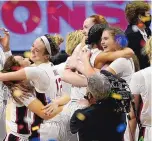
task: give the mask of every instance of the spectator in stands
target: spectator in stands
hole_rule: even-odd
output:
[[[139,60],[140,68],[143,69],[149,66],[150,66],[150,64],[148,60],[148,56],[142,54],[142,50],[144,45],[144,42],[146,42],[148,38],[151,34],[150,26],[151,22],[150,8],[149,4],[143,1],[136,1],[132,2],[129,2],[126,6],[125,11],[126,17],[129,23],[129,24],[125,32],[129,42],[128,46],[134,50],[135,54]]]

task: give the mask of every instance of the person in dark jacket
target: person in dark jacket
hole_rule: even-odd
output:
[[[81,109],[76,110],[73,115],[70,121],[70,128],[72,133],[74,134],[78,132],[79,136],[79,141],[123,141],[123,138],[124,132],[126,128],[126,121],[125,114],[117,112],[115,112],[116,102],[108,95],[110,95],[111,87],[110,83],[107,77],[103,74],[99,73],[96,73],[91,76],[88,79],[87,94],[87,98],[89,102],[89,106],[87,108]]]
[[[150,26],[151,22],[150,7],[151,6],[147,3],[143,1],[135,1],[133,2],[129,2],[126,6],[125,11],[126,17],[129,23],[129,24],[125,32],[129,42],[128,46],[133,49],[133,50],[139,61],[140,67],[140,69],[143,69],[149,66],[150,66],[150,64],[148,60],[148,56],[144,54],[143,53],[143,49],[144,45],[148,38],[151,34]]]

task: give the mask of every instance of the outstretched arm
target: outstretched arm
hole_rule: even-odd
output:
[[[14,72],[4,73],[0,73],[0,81],[17,81],[26,80],[27,79],[26,76],[24,69],[22,69]]]

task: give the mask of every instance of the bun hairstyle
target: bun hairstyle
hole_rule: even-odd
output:
[[[53,37],[57,45],[60,46],[60,44],[64,42],[64,41],[63,37],[59,34],[55,34]]]
[[[60,49],[58,44],[56,43],[55,38],[54,36],[49,34],[45,34],[45,35],[40,37],[43,42],[44,43],[46,48],[45,53],[45,54],[49,54],[50,55],[50,59],[52,55],[53,56],[55,55],[59,52],[59,48]]]
[[[94,25],[90,28],[90,29],[88,33],[88,39],[86,40],[86,44],[90,45],[99,44],[100,43],[102,34],[105,28],[109,26],[106,24],[96,24]]]

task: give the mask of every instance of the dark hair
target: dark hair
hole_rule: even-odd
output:
[[[56,43],[55,38],[55,37],[49,34],[47,34],[43,35],[47,38],[50,44],[50,45],[52,56],[56,55],[59,51],[59,49],[60,49],[58,44]],[[48,49],[45,49],[45,54],[49,54],[50,53],[46,50]],[[43,41],[43,40],[42,39],[42,41]]]
[[[129,2],[126,6],[125,11],[126,17],[129,23],[132,24],[137,24],[138,22],[138,17],[139,15],[144,16],[145,16],[145,12],[149,10],[150,10],[150,8],[149,4],[143,1],[135,1],[133,2]]]
[[[17,102],[21,101],[16,97],[13,95],[13,91],[12,88],[14,87],[18,87],[19,89],[23,89],[27,91],[28,92],[29,92],[33,93],[34,91],[34,87],[32,86],[31,85],[29,81],[7,81],[3,83],[9,88],[11,93],[13,97],[16,102],[19,101]],[[16,71],[20,69],[21,69],[21,67],[19,63],[15,60],[14,56],[9,56],[11,57],[8,57],[4,65],[4,67],[2,71],[4,73]]]
[[[92,45],[97,44],[98,45],[101,41],[101,37],[104,30],[107,26],[107,24],[96,24],[94,25],[90,28],[90,29],[88,33],[88,39],[86,40],[86,44]]]
[[[8,57],[5,63],[2,71],[3,73],[8,72],[18,71],[16,70],[19,69],[21,67],[19,63],[15,60],[14,56],[9,56],[11,57]]]

